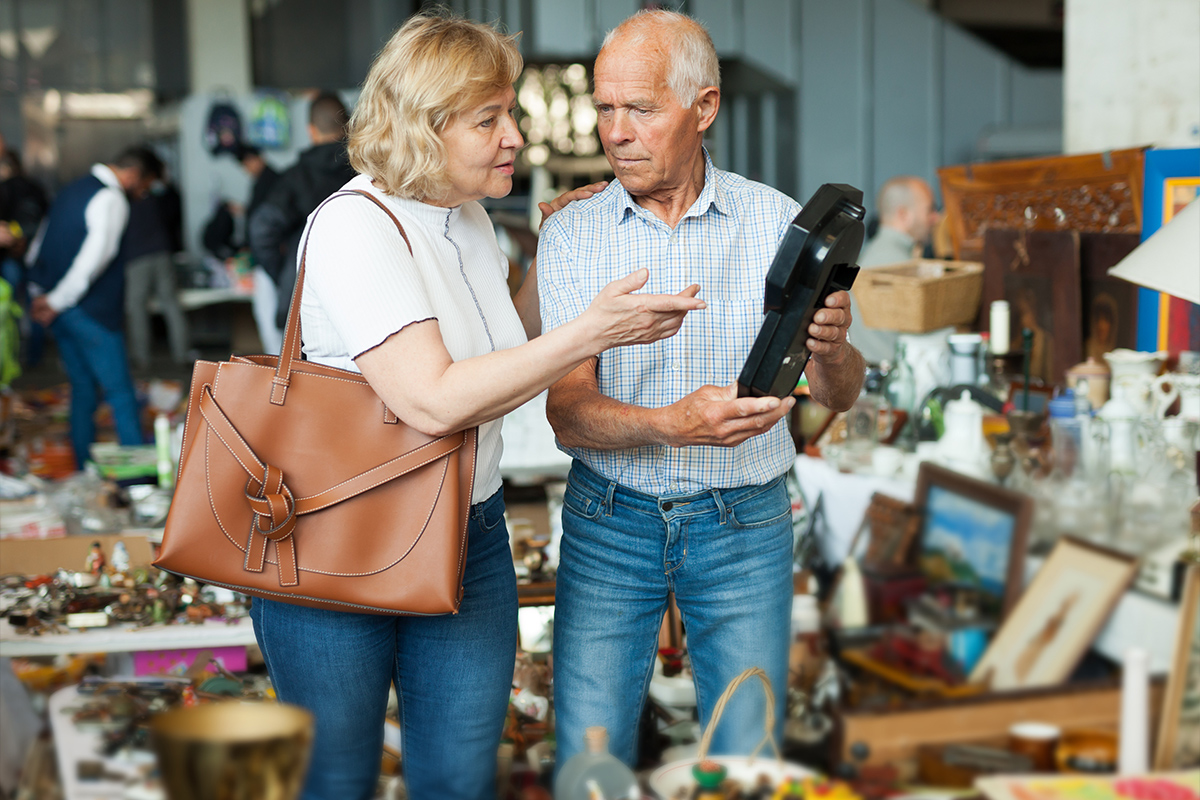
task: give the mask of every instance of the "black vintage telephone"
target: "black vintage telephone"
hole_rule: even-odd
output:
[[[794,390],[810,356],[806,343],[814,315],[832,292],[850,289],[860,269],[856,264],[864,238],[862,191],[845,184],[823,184],[814,194],[789,226],[775,256],[766,278],[764,309],[766,316],[738,380],[738,396],[766,396],[787,397]]]

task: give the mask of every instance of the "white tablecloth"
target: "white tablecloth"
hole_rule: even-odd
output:
[[[36,636],[18,633],[6,619],[0,622],[0,656],[23,657],[81,653],[106,653],[224,647],[255,644],[252,623],[248,617],[241,617],[231,624],[223,621],[207,621],[199,625],[187,624],[156,625],[139,628],[116,626],[71,631],[67,633]]]
[[[889,478],[866,474],[841,473],[831,462],[801,454],[796,459],[794,471],[808,508],[813,508],[819,496],[823,497],[822,514],[828,536],[821,541],[822,554],[829,564],[840,564],[847,556],[855,535],[863,519],[872,495],[878,492],[909,502],[913,499],[916,482],[901,478]]]

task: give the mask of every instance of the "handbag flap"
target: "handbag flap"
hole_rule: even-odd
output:
[[[434,447],[442,441],[406,426],[386,423],[381,401],[359,375],[303,361],[293,366],[290,392],[305,400],[278,405],[264,401],[275,371],[271,365],[249,362],[219,364],[210,392],[224,414],[252,456],[239,446],[202,413],[187,459],[202,459],[210,510],[228,541],[244,552],[250,551],[255,512],[251,498],[251,474],[259,471],[250,459],[276,468],[296,509],[294,538],[297,570],[333,575],[366,575],[388,569],[407,556],[419,541],[439,500],[459,507],[458,471],[450,466],[457,448]],[[404,473],[387,480],[387,466],[412,453]],[[268,549],[265,561],[276,564],[279,558]],[[339,499],[340,492],[357,490],[351,498]]]

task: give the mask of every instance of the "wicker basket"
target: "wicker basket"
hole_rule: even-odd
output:
[[[983,265],[977,262],[948,261],[921,259],[883,267],[862,269],[852,289],[862,314],[862,322],[866,327],[910,333],[922,333],[953,325],[968,324],[974,321],[978,313],[982,293]]]
[[[690,797],[696,783],[692,773],[693,766],[709,758],[708,753],[712,739],[728,701],[743,682],[755,677],[760,678],[765,696],[765,712],[764,737],[748,757],[718,756],[711,759],[726,767],[729,778],[747,788],[751,787],[760,775],[766,775],[774,784],[789,779],[800,780],[817,776],[814,772],[801,765],[784,761],[775,738],[775,699],[769,680],[762,669],[753,667],[747,669],[730,683],[715,705],[708,725],[702,736],[697,757],[670,762],[656,769],[649,778],[649,787],[657,797],[667,800],[678,797],[685,790]],[[769,744],[775,759],[759,757],[759,753]]]

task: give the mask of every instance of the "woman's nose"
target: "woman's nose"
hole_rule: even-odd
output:
[[[506,149],[518,149],[524,146],[524,140],[520,133],[516,119],[509,115],[503,132],[501,146]]]

